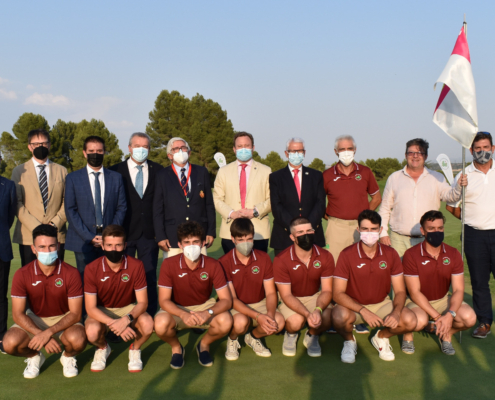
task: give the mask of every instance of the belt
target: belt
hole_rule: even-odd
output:
[[[411,238],[422,238],[425,236],[421,235],[403,235],[398,233],[394,231],[394,233],[398,234],[399,235]]]

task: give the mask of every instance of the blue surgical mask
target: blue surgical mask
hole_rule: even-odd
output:
[[[149,151],[145,148],[141,147],[139,148],[133,148],[132,151],[132,157],[138,162],[143,162],[147,159]]]
[[[42,264],[48,266],[52,265],[58,258],[58,253],[57,251],[54,251],[50,252],[38,252],[37,257],[38,261]]]
[[[292,165],[297,166],[301,165],[303,163],[304,159],[304,154],[300,153],[289,153],[289,161]]]
[[[251,159],[252,157],[252,149],[245,148],[241,148],[236,150],[236,156],[239,161],[245,162]]]

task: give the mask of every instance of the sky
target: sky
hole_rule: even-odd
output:
[[[403,160],[406,140],[422,136],[430,142],[430,160],[444,152],[455,162],[461,160],[461,147],[431,121],[440,90],[432,87],[447,63],[466,13],[472,66],[476,87],[480,130],[494,131],[495,55],[495,1],[359,1],[347,2],[325,1],[78,1],[46,1],[3,2],[0,32],[0,131],[12,132],[13,123],[25,112],[41,113],[52,126],[58,119],[77,122],[83,119],[100,118],[118,138],[121,148],[128,153],[126,144],[131,133],[144,130],[157,97],[162,90],[176,90],[190,98],[198,93],[217,102],[226,110],[235,129],[253,133],[257,152],[264,156],[273,149],[282,155],[288,138],[297,136],[305,139],[308,162],[316,156],[329,164],[337,160],[332,148],[337,135],[352,134],[357,142],[356,159],[391,157]]]

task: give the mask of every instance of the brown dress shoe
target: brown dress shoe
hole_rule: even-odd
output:
[[[487,335],[491,333],[491,326],[485,323],[481,323],[474,331],[472,334],[473,337],[483,339],[487,337]]]

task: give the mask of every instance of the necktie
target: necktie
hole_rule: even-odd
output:
[[[242,164],[241,166],[242,168],[240,176],[240,190],[241,204],[241,208],[244,209],[245,207],[245,202],[247,185],[246,178],[246,171],[247,164]]]
[[[298,194],[299,202],[301,201],[301,189],[299,179],[298,177],[299,169],[295,169],[293,170],[294,174],[294,183]]]
[[[99,179],[100,172],[94,172],[92,173],[95,177],[95,205],[96,225],[99,227],[103,226],[102,206],[101,205],[101,189]]]
[[[138,165],[135,167],[139,170],[138,171],[135,182],[135,188],[140,198],[143,198],[143,174],[142,170],[143,166],[142,165]]]
[[[187,199],[189,195],[189,187],[187,179],[185,175],[185,168],[181,168],[181,185]]]
[[[48,193],[47,176],[45,170],[46,165],[38,165],[38,168],[40,168],[39,181],[40,192],[41,192],[44,207],[45,213],[46,211],[48,199]]]

